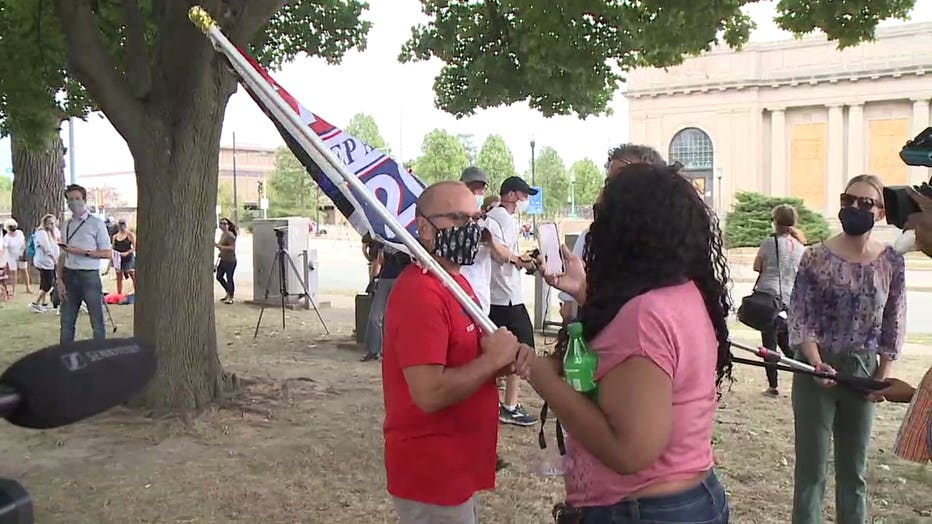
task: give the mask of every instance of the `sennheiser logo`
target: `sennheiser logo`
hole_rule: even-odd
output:
[[[88,366],[88,360],[81,353],[73,352],[61,356],[61,359],[65,367],[70,371],[77,371]]]
[[[70,353],[60,356],[65,367],[70,371],[77,371],[86,367],[90,364],[96,362],[109,358],[136,353],[140,351],[139,347],[135,345],[129,345],[105,349],[88,351],[83,353],[77,352]]]

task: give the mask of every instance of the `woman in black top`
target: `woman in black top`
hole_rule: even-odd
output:
[[[113,251],[119,254],[120,258],[120,266],[116,273],[117,283],[117,293],[123,295],[123,279],[130,278],[133,284],[134,293],[136,288],[135,262],[136,242],[135,234],[129,230],[126,219],[120,219],[118,222],[118,231],[112,236],[112,243]]]

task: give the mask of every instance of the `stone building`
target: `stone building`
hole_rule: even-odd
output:
[[[812,209],[834,216],[846,179],[864,172],[879,175],[887,185],[917,184],[929,179],[930,169],[905,166],[897,155],[905,142],[930,125],[930,99],[932,95],[932,22],[878,29],[877,40],[842,50],[819,35],[796,40],[749,44],[739,52],[720,47],[669,69],[642,69],[631,72],[625,97],[630,101],[630,141],[648,144],[685,165],[687,172],[717,212],[729,211],[736,191],[756,191],[775,196],[799,196]]]

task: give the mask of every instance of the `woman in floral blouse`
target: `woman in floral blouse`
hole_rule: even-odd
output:
[[[870,236],[874,223],[884,218],[882,183],[873,175],[859,175],[850,181],[840,199],[841,209],[838,216],[844,232],[806,251],[802,258],[790,305],[790,345],[798,348],[798,356],[822,371],[884,380],[889,377],[893,361],[899,356],[905,334],[905,264],[903,256]],[[820,523],[830,440],[834,438],[834,460],[836,484],[836,521],[844,523],[867,523],[866,496],[866,462],[874,411],[874,402],[883,398],[876,394],[867,396],[829,381],[796,374],[794,378],[792,397],[795,426],[795,455],[793,524]]]

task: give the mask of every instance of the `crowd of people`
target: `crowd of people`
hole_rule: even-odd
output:
[[[71,217],[60,227],[56,214],[45,214],[28,237],[15,219],[7,219],[3,224],[3,240],[0,244],[0,299],[13,299],[21,282],[27,294],[32,294],[29,267],[34,267],[39,276],[39,290],[33,301],[27,305],[36,314],[55,310],[60,316],[60,338],[62,343],[74,341],[77,318],[82,311],[89,315],[94,338],[105,338],[104,308],[105,302],[123,303],[130,292],[124,288],[124,279],[132,280],[134,293],[136,284],[135,263],[138,246],[136,236],[125,219],[114,220],[93,214],[86,203],[86,189],[74,183],[65,189],[65,197]],[[113,269],[116,274],[117,293],[104,294],[102,278]]]
[[[418,200],[416,218],[420,243],[499,328],[485,333],[439,278],[416,261],[391,271],[368,332],[383,335],[368,348],[366,360],[381,360],[385,408],[384,439],[388,489],[402,523],[477,523],[479,492],[495,488],[498,422],[534,425],[517,401],[519,382],[524,379],[545,402],[566,433],[563,466],[566,500],[553,511],[557,522],[604,523],[646,522],[723,523],[729,520],[729,499],[714,470],[712,424],[721,388],[733,375],[727,318],[734,310],[728,291],[729,275],[718,219],[688,179],[647,146],[624,145],[611,152],[606,165],[606,182],[594,207],[594,220],[572,248],[563,247],[564,274],[543,276],[561,292],[563,321],[582,323],[584,338],[598,356],[595,397],[577,392],[562,376],[567,339],[564,328],[554,354],[538,355],[520,287],[521,272],[538,270],[541,262],[516,247],[521,228],[515,217],[535,191],[520,179],[505,179],[493,199],[485,196],[487,176],[473,167],[463,172],[460,182],[445,181],[429,186]],[[901,254],[871,237],[873,225],[884,218],[883,186],[877,177],[864,175],[851,178],[839,200],[840,234],[808,249],[792,206],[773,209],[774,234],[763,241],[753,266],[760,274],[754,290],[774,296],[781,306],[774,323],[761,330],[762,345],[810,364],[823,373],[886,380],[888,388],[868,394],[808,375],[792,375],[796,460],[791,521],[797,524],[821,523],[830,442],[834,439],[837,521],[849,523],[867,522],[867,452],[875,406],[879,401],[913,402],[897,441],[896,454],[913,461],[931,460],[932,370],[918,390],[891,375],[905,335],[905,261]],[[779,397],[776,370],[768,369],[768,394]],[[496,381],[507,383],[503,397],[496,393]]]

